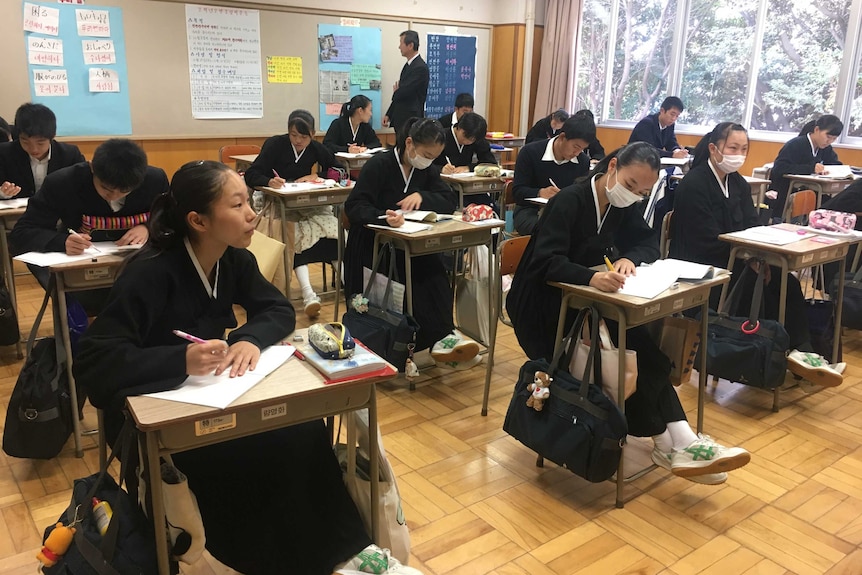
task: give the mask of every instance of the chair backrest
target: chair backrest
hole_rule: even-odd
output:
[[[664,215],[661,226],[660,239],[660,256],[663,260],[668,257],[671,238],[671,225],[673,213],[672,209]]]
[[[771,171],[773,167],[774,163],[767,163],[760,167],[754,168],[752,172],[752,177],[766,179],[771,179]]]
[[[260,271],[264,278],[268,281],[272,282],[278,267],[279,263],[283,261],[283,254],[285,247],[283,243],[255,230],[251,243],[247,249],[254,254]]]
[[[514,274],[517,268],[530,239],[529,235],[518,236],[499,242],[497,249],[497,259],[499,267],[500,281],[498,281],[498,319],[510,327],[513,326],[504,313],[503,286],[502,278],[507,275]]]
[[[784,210],[782,221],[788,222],[792,221],[796,218],[800,218],[807,215],[816,208],[817,193],[812,190],[803,190],[791,194],[788,198]]]
[[[513,180],[507,180],[504,185],[503,192],[499,201],[500,219],[506,221],[508,212],[516,202],[513,195]],[[507,233],[518,234],[515,230],[509,226],[507,226]]]
[[[258,145],[227,145],[219,148],[219,162],[229,165],[235,165],[235,160],[232,160],[230,156],[259,154],[261,149]]]

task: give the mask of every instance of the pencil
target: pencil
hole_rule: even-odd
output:
[[[201,338],[192,335],[187,333],[180,330],[172,330],[173,334],[181,338],[193,343],[206,343],[206,341]]]
[[[69,234],[73,235],[80,236],[80,234],[71,228],[68,228],[67,230]],[[92,245],[92,241],[90,247],[94,250],[101,253],[101,250]]]
[[[613,265],[607,256],[604,256],[604,262],[608,270],[609,271],[614,272],[615,270]]]
[[[559,186],[550,178],[549,177],[549,181],[552,186],[559,189]]]
[[[281,178],[275,169],[273,167],[272,171],[275,177],[280,178]]]

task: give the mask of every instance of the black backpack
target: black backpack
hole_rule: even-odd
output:
[[[20,335],[17,316],[9,293],[4,283],[0,281],[0,345],[12,345],[18,342]]]
[[[58,357],[65,358],[65,353],[53,337],[43,339],[33,345],[37,330],[45,311],[51,290],[46,295],[27,344],[28,355],[19,375],[8,405],[2,443],[3,451],[10,456],[22,458],[47,459],[55,457],[62,449],[73,429],[72,413],[66,365],[64,361],[58,361]]]

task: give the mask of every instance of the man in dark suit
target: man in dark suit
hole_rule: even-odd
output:
[[[424,117],[424,111],[430,77],[428,67],[418,52],[419,44],[419,37],[417,32],[413,30],[408,30],[400,33],[399,52],[408,60],[401,72],[399,81],[395,84],[391,104],[383,119],[383,126],[392,126],[396,133],[407,119],[414,117]]]
[[[682,99],[671,95],[664,100],[658,113],[648,115],[640,120],[636,125],[631,134],[628,143],[643,141],[648,143],[657,149],[662,157],[684,158],[688,155],[687,151],[678,144],[674,131],[674,125],[678,117],[684,109]]]
[[[56,118],[53,112],[44,105],[28,103],[20,106],[15,115],[15,123],[18,133],[18,140],[0,143],[0,199],[32,197],[41,186],[47,175],[62,168],[86,161],[77,146],[54,141],[56,130]]]

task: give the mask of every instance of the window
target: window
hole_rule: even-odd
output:
[[[597,114],[602,107],[603,93],[607,56],[609,24],[611,16],[610,7],[606,0],[584,0],[582,7],[582,15],[581,32],[579,38],[575,104],[574,109],[588,109]]]
[[[859,68],[855,78],[854,89],[852,96],[850,116],[848,126],[844,127],[847,135],[853,137],[862,137],[862,58],[859,58]]]

